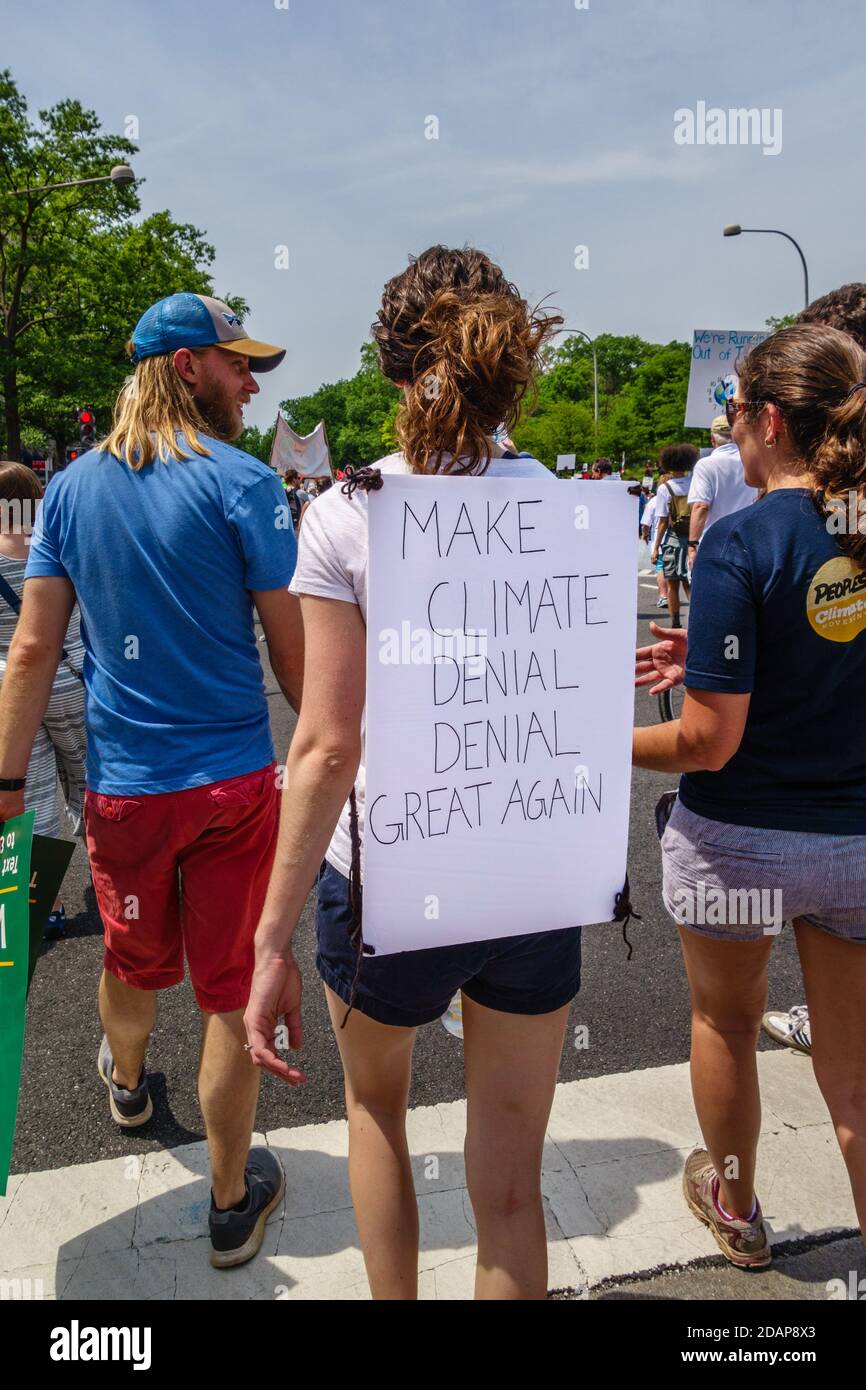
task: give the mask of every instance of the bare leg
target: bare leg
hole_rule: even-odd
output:
[[[226,1209],[242,1201],[245,1194],[245,1169],[255,1117],[259,1085],[259,1073],[243,1047],[246,1037],[243,1025],[243,1010],[222,1014],[203,1013],[203,1040],[198,1082],[198,1096],[205,1123],[211,1162],[213,1199],[219,1208]]]
[[[866,1007],[866,946],[831,936],[799,918],[794,925],[806,991],[812,1040],[812,1058],[815,1075],[833,1121],[839,1145],[848,1169],[859,1224],[866,1239]]]
[[[130,1090],[137,1088],[144,1060],[146,1047],[156,1019],[157,992],[134,988],[103,969],[99,987],[99,1008],[103,1029],[107,1037],[114,1061],[113,1079],[116,1084]]]
[[[349,1133],[349,1178],[355,1214],[370,1287],[374,1300],[411,1300],[417,1297],[419,1221],[406,1133],[406,1115],[416,1029],[383,1025],[354,1010],[342,1030],[347,1005],[325,985],[327,1001],[343,1064]]]
[[[547,1296],[547,1248],[540,1181],[543,1144],[553,1098],[568,1014],[568,1005],[546,1015],[521,1015],[486,1009],[463,995],[463,1015],[467,1096],[466,1177],[477,1225],[478,1245],[475,1299],[542,1300]]]
[[[720,1180],[719,1199],[729,1215],[748,1220],[754,1200],[754,1176],[761,1115],[756,1056],[756,1046],[767,995],[767,968],[774,937],[755,942],[718,941],[679,928],[692,1000],[691,1078],[695,1107],[706,1147]]]

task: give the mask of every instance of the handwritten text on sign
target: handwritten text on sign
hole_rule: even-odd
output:
[[[391,476],[370,500],[364,939],[380,954],[609,920],[625,871],[633,698],[636,502],[618,482],[562,482],[541,474],[537,479]]]

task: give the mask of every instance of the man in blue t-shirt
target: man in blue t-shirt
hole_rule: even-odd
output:
[[[156,303],[139,319],[130,344],[135,371],[120,394],[114,428],[106,439],[52,482],[39,513],[28,561],[23,606],[0,696],[0,819],[22,812],[24,779],[75,599],[81,612],[88,747],[85,813],[92,874],[105,930],[105,958],[99,998],[104,1031],[98,1065],[115,1122],[128,1130],[146,1122],[153,1111],[143,1059],[156,1014],[156,992],[183,980],[185,953],[205,1028],[198,1087],[212,1162],[211,1262],[218,1267],[242,1263],[258,1250],[267,1216],[283,1198],[283,1171],[271,1151],[250,1149],[259,1077],[244,1048],[243,1018],[253,967],[253,940],[273,860],[278,814],[277,780],[254,618],[259,615],[274,673],[288,701],[298,708],[304,648],[297,599],[287,591],[297,559],[294,531],[280,481],[267,466],[230,445],[243,430],[243,407],[259,389],[253,374],[278,367],[285,351],[251,339],[229,306],[207,296],[180,292]]]

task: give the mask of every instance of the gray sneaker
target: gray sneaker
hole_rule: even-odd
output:
[[[134,1128],[145,1124],[151,1117],[153,1110],[146,1074],[143,1067],[138,1085],[134,1090],[127,1090],[113,1081],[113,1058],[108,1042],[107,1037],[103,1034],[98,1057],[98,1068],[100,1076],[108,1089],[112,1117],[118,1125],[124,1128]]]
[[[245,1170],[246,1196],[244,1206],[239,1210],[217,1211],[211,1194],[209,1225],[212,1247],[210,1262],[214,1268],[225,1268],[242,1264],[253,1258],[261,1246],[267,1219],[281,1202],[285,1191],[285,1178],[280,1161],[269,1148],[257,1147],[250,1150]]]

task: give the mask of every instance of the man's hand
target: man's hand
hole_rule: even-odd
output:
[[[0,792],[0,821],[4,822],[15,817],[22,815],[25,811],[24,790],[12,792]]]
[[[640,648],[636,651],[635,686],[651,685],[650,694],[657,695],[683,683],[688,641],[686,630],[661,628],[656,622],[650,622],[650,631],[662,641]]]
[[[658,547],[657,546],[652,549],[651,555],[651,563],[654,567],[657,564],[659,553]]]
[[[276,1054],[276,1035],[280,1020],[284,1018],[290,1050],[297,1050],[303,1046],[303,1030],[301,1016],[302,978],[293,954],[289,951],[283,956],[271,956],[256,967],[244,1020],[248,1040],[250,1057],[254,1064],[294,1086],[305,1083],[305,1074],[299,1068],[290,1066]]]

